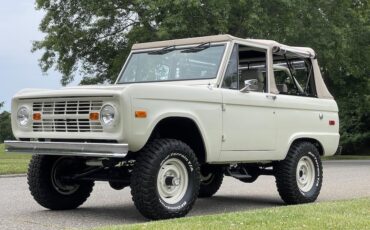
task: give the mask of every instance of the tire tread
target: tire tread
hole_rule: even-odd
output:
[[[280,196],[285,203],[290,204],[297,204],[313,202],[316,200],[320,192],[321,187],[322,183],[322,178],[323,172],[319,154],[317,149],[312,143],[308,142],[298,142],[292,145],[285,159],[274,164],[274,170],[276,181],[277,188]],[[315,156],[319,162],[320,183],[314,195],[308,197],[303,195],[299,190],[298,186],[296,182],[296,166],[297,162],[303,155],[309,149]]]
[[[143,148],[138,155],[131,177],[131,192],[133,201],[136,207],[143,216],[150,219],[163,219],[181,217],[186,215],[191,210],[199,191],[199,182],[198,184],[198,188],[193,189],[192,200],[189,201],[185,208],[174,211],[169,211],[168,209],[164,208],[158,200],[156,195],[152,194],[157,190],[154,181],[156,181],[156,175],[153,175],[154,167],[159,164],[158,160],[163,158],[163,154],[166,153],[165,149],[177,149],[185,153],[190,153],[186,155],[193,164],[194,170],[197,170],[197,174],[199,178],[199,167],[197,159],[191,148],[181,141],[173,139],[155,139]]]
[[[86,182],[80,185],[80,187],[74,194],[68,195],[64,195],[60,194],[54,189],[52,187],[50,177],[51,179],[50,170],[51,166],[56,159],[56,157],[48,156],[34,155],[31,160],[28,168],[27,179],[29,187],[31,194],[36,201],[42,206],[49,209],[54,210],[63,210],[74,209],[83,204],[87,199],[90,195],[93,189],[94,182]]]

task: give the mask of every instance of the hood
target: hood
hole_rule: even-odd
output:
[[[145,85],[150,88],[153,85],[163,85],[167,86],[170,85],[177,86],[208,87],[210,84],[214,87],[216,87],[216,79],[209,79],[207,80],[194,80],[180,81],[158,82],[136,83],[128,84],[106,85],[89,85],[68,87],[64,87],[60,89],[56,89],[52,90],[48,89],[24,89],[18,92],[14,97],[15,99],[30,98],[39,98],[62,97],[67,97],[86,96],[90,97],[99,96],[109,96],[120,95],[130,87],[135,87],[135,85]]]
[[[113,96],[122,93],[126,87],[121,85],[92,85],[90,86],[84,86],[64,87],[60,89],[53,90],[47,89],[24,89],[18,92],[13,98],[35,98],[58,97],[81,96]]]

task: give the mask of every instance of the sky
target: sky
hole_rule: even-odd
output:
[[[34,0],[17,0],[15,1],[1,1],[0,10],[0,102],[4,101],[5,105],[0,111],[6,110],[10,112],[11,104],[11,99],[14,94],[20,90],[26,88],[41,88],[56,89],[61,88],[60,80],[61,76],[57,71],[49,71],[47,75],[43,74],[38,64],[38,60],[41,56],[42,52],[31,53],[32,41],[40,40],[46,35],[39,31],[38,26],[45,12],[35,10]],[[70,84],[76,86],[82,77],[76,76],[74,82]]]

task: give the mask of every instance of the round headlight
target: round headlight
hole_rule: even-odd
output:
[[[19,125],[22,126],[27,126],[30,120],[30,112],[28,108],[24,106],[23,106],[19,108],[17,114],[17,120]]]
[[[114,122],[116,118],[116,112],[115,108],[111,105],[104,105],[101,110],[100,113],[100,117],[101,121],[104,126],[111,126]]]

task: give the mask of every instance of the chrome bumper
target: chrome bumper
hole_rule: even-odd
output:
[[[5,148],[6,152],[27,153],[41,155],[50,155],[73,156],[98,157],[121,158],[125,157],[128,152],[128,144],[102,143],[86,143],[64,142],[47,142],[25,141],[5,141]]]

